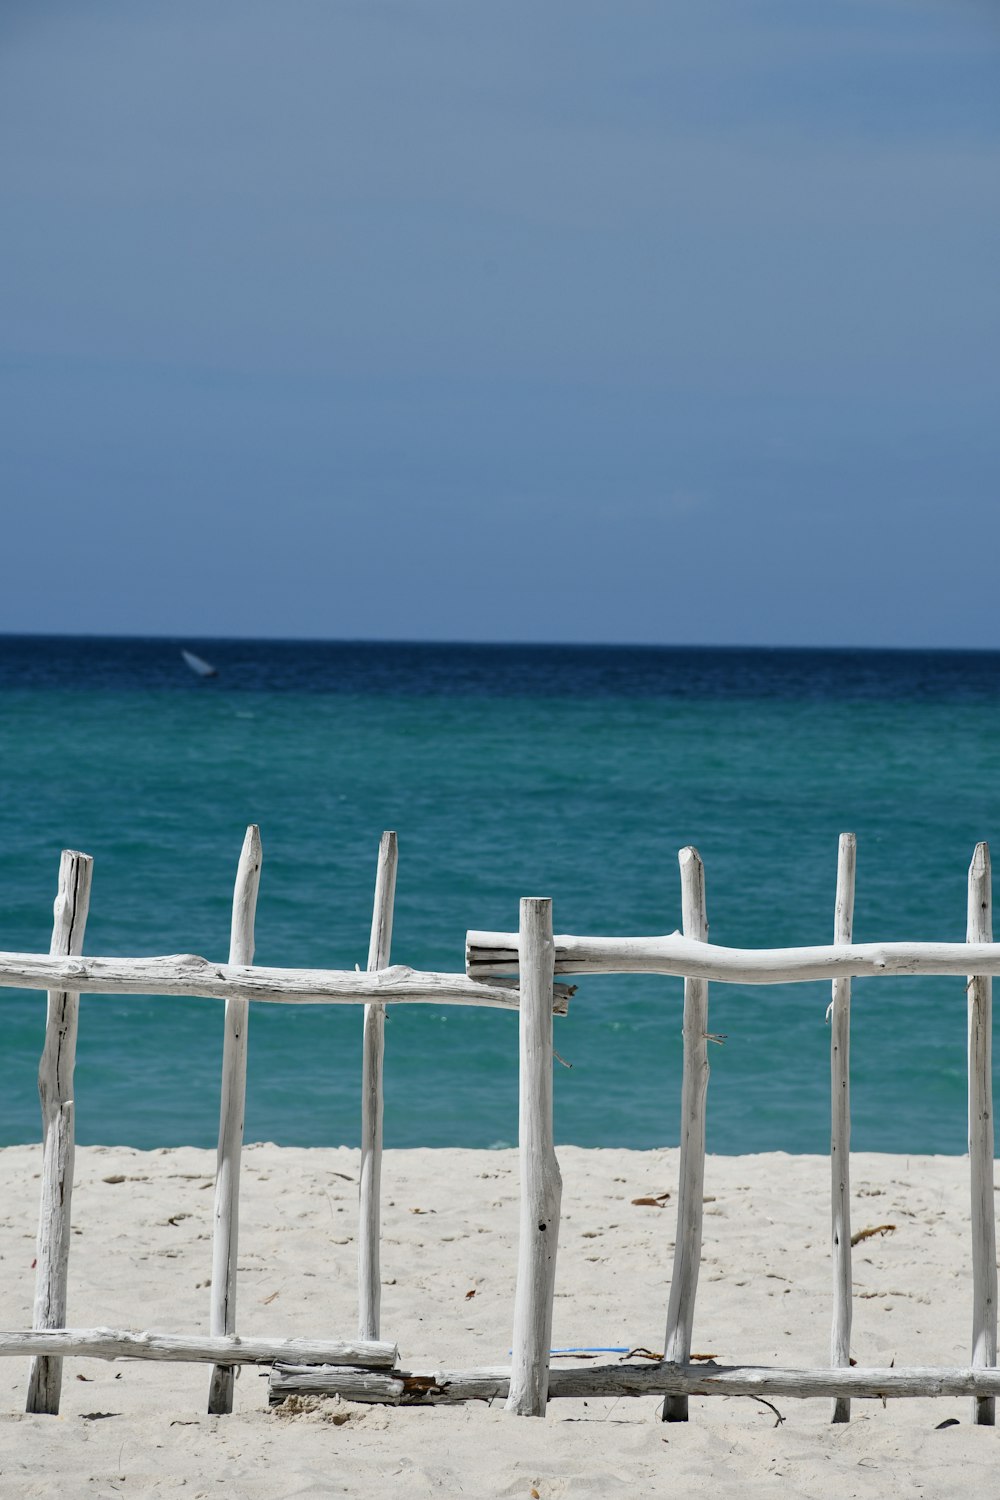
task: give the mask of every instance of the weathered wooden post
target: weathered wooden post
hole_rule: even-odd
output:
[[[39,1330],[65,1327],[75,1149],[74,1071],[78,1026],[79,994],[51,989],[48,993],[46,1029],[38,1079],[43,1125],[43,1157],[33,1327]],[[50,950],[52,956],[81,955],[91,892],[93,861],[87,854],[66,850],[61,856]],[[29,1413],[58,1415],[62,1378],[62,1358],[42,1355],[32,1360],[26,1406]]]
[[[520,1039],[519,1130],[520,1192],[519,1248],[510,1383],[506,1409],[520,1415],[543,1416],[546,1412],[552,1319],[561,1198],[561,1176],[554,1148],[553,1123],[553,995],[554,953],[551,899],[521,898],[519,932]]]
[[[380,1189],[383,1137],[383,1109],[384,1005],[373,1001],[364,1007],[362,1074],[362,1129],[359,1204],[358,1278],[359,1284],[359,1334],[362,1339],[378,1340],[380,1321]],[[370,972],[389,966],[398,853],[396,832],[388,831],[382,833],[378,858],[371,933],[367,967]]]
[[[830,1013],[831,1035],[831,1170],[833,1315],[831,1335],[831,1362],[834,1367],[850,1368],[850,1342],[853,1312],[850,1195],[850,1018],[851,978],[841,977],[833,980]],[[839,839],[834,932],[835,944],[850,944],[852,937],[856,871],[856,836],[845,832]],[[849,1397],[836,1397],[831,1420],[840,1424],[850,1420],[851,1403]]]
[[[245,1108],[249,1001],[227,997],[225,1004],[224,1036],[219,1137],[214,1209],[213,1263],[209,1331],[214,1336],[235,1334],[239,1217],[239,1191]],[[252,824],[247,830],[237,870],[231,924],[230,965],[250,966],[254,960],[254,923],[262,860],[262,850],[258,826]],[[217,1364],[212,1371],[208,1407],[209,1414],[229,1414],[233,1408],[234,1366]]]
[[[707,1090],[710,1069],[707,1054],[708,1010],[708,981],[688,977],[684,980],[683,1059],[679,1183],[673,1268],[668,1306],[664,1360],[679,1364],[689,1363],[702,1246]],[[686,847],[679,851],[683,936],[707,942],[708,929],[703,862],[696,848]],[[667,1396],[663,1401],[662,1420],[675,1422],[688,1420],[688,1395]]]
[[[973,1277],[973,1314],[972,1367],[994,1367],[997,1362],[997,1274],[994,1185],[994,1130],[992,1088],[992,982],[989,977],[975,976],[968,980],[968,1022],[969,1136]],[[978,843],[968,873],[968,942],[992,942],[991,864],[988,844]],[[979,1425],[995,1425],[995,1396],[985,1396],[973,1400],[973,1422]]]

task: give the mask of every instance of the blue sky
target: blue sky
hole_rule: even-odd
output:
[[[996,560],[1000,550],[1000,9],[970,0],[666,0],[355,3],[351,0],[88,0],[87,5],[7,0],[0,15],[0,416],[6,544],[0,630],[444,639],[1000,646]]]

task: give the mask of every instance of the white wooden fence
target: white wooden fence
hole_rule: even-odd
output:
[[[833,1421],[847,1421],[852,1397],[971,1395],[976,1423],[992,1426],[997,1393],[997,1278],[993,1182],[991,977],[1000,972],[1000,945],[992,942],[989,852],[979,844],[969,872],[967,943],[852,943],[855,858],[854,835],[841,836],[832,946],[744,951],[708,944],[703,864],[695,849],[680,850],[683,934],[644,938],[553,936],[551,900],[523,898],[518,933],[468,933],[466,975],[435,974],[388,966],[396,860],[395,835],[382,836],[367,972],[253,968],[254,911],[262,857],[256,827],[244,842],[234,897],[230,959],[227,966],[189,955],[142,959],[81,957],[92,871],[87,855],[63,854],[50,955],[0,953],[0,985],[48,990],[48,1021],[40,1074],[44,1147],[34,1330],[0,1333],[0,1355],[33,1354],[28,1410],[57,1412],[62,1355],[199,1360],[213,1363],[209,1410],[232,1410],[232,1367],[241,1361],[272,1364],[271,1401],[294,1391],[336,1392],[350,1399],[405,1404],[503,1399],[516,1414],[543,1415],[550,1396],[661,1395],[664,1420],[686,1420],[689,1395],[834,1397]],[[379,1341],[378,1192],[381,1153],[383,1008],[388,1003],[468,1004],[519,1008],[521,1212],[512,1362],[504,1368],[417,1372],[398,1369],[396,1347]],[[831,1195],[833,1276],[831,1366],[812,1369],[733,1367],[689,1362],[701,1250],[708,1060],[708,983],[792,983],[831,979]],[[64,1328],[73,1155],[73,1066],[79,993],[187,995],[226,1000],[210,1334],[206,1337]],[[549,1370],[549,1356],[562,1187],[552,1129],[552,1012],[565,1011],[570,990],[554,977],[590,973],[654,973],[684,977],[683,1069],[678,1216],[663,1357],[652,1363]],[[923,974],[970,975],[968,982],[969,1128],[973,1262],[971,1361],[960,1368],[862,1368],[849,1365],[851,1306],[849,1021],[851,977]],[[239,1174],[246,1072],[248,1000],[278,1003],[359,1003],[365,1005],[358,1341],[255,1340],[235,1333]]]
[[[222,965],[190,954],[138,959],[82,957],[93,866],[90,856],[67,850],[61,858],[50,955],[0,953],[0,986],[48,990],[47,1023],[39,1076],[43,1124],[43,1157],[33,1329],[0,1332],[0,1356],[32,1356],[27,1405],[29,1412],[58,1414],[64,1356],[201,1361],[213,1364],[208,1409],[215,1414],[232,1411],[234,1367],[241,1363],[341,1366],[346,1380],[364,1381],[366,1371],[395,1368],[399,1350],[379,1338],[379,1184],[382,1142],[382,1017],[389,1002],[518,1007],[517,981],[480,982],[461,974],[429,973],[388,965],[396,860],[396,835],[386,832],[380,846],[368,972],[253,967],[255,913],[262,858],[259,830],[251,825],[243,844],[234,892],[229,963]],[[210,1322],[209,1336],[65,1327],[74,1159],[74,1071],[80,993],[180,995],[223,999],[225,1010],[218,1160],[215,1189]],[[250,1000],[289,1004],[359,1004],[364,1006],[361,1204],[359,1239],[359,1339],[276,1340],[236,1334],[239,1198]],[[571,987],[550,981],[547,1004],[565,1011]]]
[[[975,1423],[993,1426],[1000,1375],[997,1371],[997,1275],[993,1169],[994,1147],[991,1045],[991,980],[1000,970],[1000,945],[992,942],[990,859],[986,843],[977,845],[969,871],[967,943],[852,943],[856,845],[854,834],[840,839],[833,946],[761,950],[731,949],[708,944],[703,863],[693,847],[680,850],[683,933],[650,938],[553,937],[553,974],[651,973],[684,977],[683,1069],[678,1214],[663,1361],[653,1370],[592,1369],[590,1387],[613,1393],[664,1392],[663,1420],[686,1420],[689,1394],[833,1395],[835,1422],[849,1420],[851,1396],[973,1394]],[[708,1060],[708,981],[753,984],[804,982],[831,979],[831,1146],[833,1303],[830,1368],[810,1370],[729,1369],[689,1365],[701,1246]],[[849,1352],[852,1303],[850,1207],[850,980],[857,975],[880,977],[903,974],[970,975],[968,982],[968,1110],[973,1274],[971,1364],[964,1369],[865,1369],[851,1366]],[[519,939],[514,933],[470,932],[467,937],[467,974],[480,979],[518,971]],[[551,1116],[547,1117],[541,1141],[521,1160],[524,1177],[550,1178]],[[577,1371],[553,1373],[548,1394],[588,1394]],[[545,1411],[546,1389],[539,1376],[529,1397],[518,1395],[517,1410]],[[524,1026],[529,997],[522,926],[520,945]],[[540,1359],[542,1315],[534,1355]]]

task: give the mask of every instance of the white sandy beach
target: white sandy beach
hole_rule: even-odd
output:
[[[398,1410],[328,1401],[297,1415],[268,1410],[266,1375],[244,1368],[232,1417],[205,1416],[209,1366],[67,1359],[60,1418],[24,1415],[28,1360],[8,1358],[1,1369],[0,1494],[6,1497],[157,1495],[264,1497],[403,1494],[537,1496],[653,1494],[901,1496],[1000,1495],[1000,1434],[970,1425],[970,1400],[855,1401],[851,1425],[832,1427],[828,1401],[778,1401],[784,1423],[752,1398],[692,1398],[688,1425],[661,1424],[656,1397],[599,1402],[553,1401],[545,1420],[519,1419],[484,1405]],[[403,1365],[418,1368],[503,1364],[510,1342],[517,1219],[517,1160],[515,1152],[411,1150],[385,1154],[382,1337],[397,1340]],[[772,1155],[708,1160],[704,1257],[694,1347],[725,1362],[820,1365],[829,1340],[828,1165],[826,1159]],[[69,1324],[202,1332],[207,1329],[214,1152],[83,1147],[77,1155]],[[858,1155],[853,1160],[853,1227],[896,1226],[856,1248],[853,1354],[860,1364],[967,1364],[970,1320],[967,1165],[963,1159]],[[357,1151],[278,1148],[268,1143],[245,1151],[238,1323],[248,1335],[350,1337],[356,1333],[355,1242]],[[673,1195],[664,1208],[632,1205],[632,1198],[675,1190],[678,1153],[559,1148],[565,1188],[552,1344],[662,1348],[674,1221]],[[0,1231],[3,1327],[30,1327],[40,1148],[16,1147],[0,1152],[4,1209]]]

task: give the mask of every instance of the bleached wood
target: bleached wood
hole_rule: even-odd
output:
[[[407,1399],[405,1382],[394,1374],[350,1369],[337,1370],[322,1366],[297,1366],[281,1364],[273,1367],[269,1376],[268,1391],[269,1406],[278,1406],[291,1395],[335,1395],[346,1400],[362,1403],[397,1406],[403,1404],[431,1404],[430,1402],[416,1403]],[[504,1381],[504,1394],[508,1387]]]
[[[421,972],[399,964],[373,973],[222,965],[189,953],[146,958],[86,957],[60,959],[46,955],[0,952],[0,986],[38,990],[60,988],[101,995],[134,994],[158,996],[182,995],[196,998],[229,999],[282,1004],[351,1004],[377,1001],[383,1004],[477,1005],[510,1010],[518,1009],[518,987],[515,981],[482,983],[458,974]],[[552,1006],[554,1013],[565,1013],[575,986],[553,985]]]
[[[695,1303],[701,1261],[706,1133],[706,1103],[709,1074],[708,1051],[708,983],[702,979],[684,979],[683,1056],[679,1180],[675,1242],[664,1349],[668,1362],[685,1365],[690,1357]],[[679,851],[684,936],[706,943],[708,928],[703,864],[697,850],[689,846]],[[665,1397],[661,1419],[672,1422],[688,1420],[688,1397],[684,1394]]]
[[[989,977],[977,975],[968,980],[968,1039],[969,1137],[973,1279],[972,1365],[992,1368],[997,1362],[997,1278],[994,1191],[994,1129],[992,1087],[992,985]],[[991,862],[987,843],[977,844],[968,874],[968,940],[976,944],[992,940]],[[973,1422],[978,1425],[995,1425],[995,1398],[989,1395],[973,1402]]]
[[[833,980],[830,1020],[831,1030],[831,1188],[833,1311],[831,1337],[831,1363],[838,1367],[849,1367],[853,1304],[850,1199],[850,1019],[851,979],[846,977]],[[850,944],[852,937],[856,874],[856,836],[845,832],[839,839],[834,931],[835,944]],[[831,1421],[841,1423],[850,1421],[850,1398],[840,1397],[835,1402]]]
[[[229,998],[225,1003],[224,1033],[219,1135],[215,1189],[210,1331],[214,1337],[235,1334],[236,1316],[240,1175],[245,1109],[249,1007],[246,1000]],[[229,961],[231,965],[252,965],[255,948],[254,927],[262,861],[262,848],[258,826],[248,826],[237,868],[232,910]],[[208,1414],[227,1414],[232,1411],[235,1373],[232,1366],[216,1366],[211,1375]]]
[[[594,1399],[662,1395],[712,1396],[757,1396],[792,1399],[835,1398],[914,1398],[1000,1395],[1000,1370],[972,1368],[870,1367],[804,1369],[706,1364],[682,1366],[660,1363],[648,1365],[624,1364],[553,1368],[549,1375],[549,1397]],[[398,1405],[452,1404],[470,1400],[496,1401],[506,1399],[510,1376],[509,1367],[454,1370],[372,1372],[360,1392],[355,1372],[293,1365],[278,1362],[270,1375],[270,1399],[274,1404],[292,1393],[342,1395],[348,1399]]]
[[[553,1045],[551,995],[553,955],[551,899],[523,897],[520,903],[519,951],[521,968],[519,1126],[520,1208],[518,1264],[513,1329],[511,1379],[506,1409],[519,1415],[543,1416],[546,1410],[555,1276],[561,1197],[561,1175],[553,1146]]]
[[[383,1070],[385,1006],[374,1002],[365,1006],[363,1031],[361,1160],[359,1179],[359,1336],[368,1339],[378,1338],[380,1323],[380,1190],[383,1140]],[[384,831],[380,842],[367,969],[374,972],[389,966],[398,853],[396,832]]]
[[[926,975],[967,974],[971,964],[979,975],[1000,975],[1000,943],[965,944],[946,942],[895,942],[760,949],[740,949],[696,942],[676,933],[668,936],[626,938],[555,935],[555,972],[562,975],[597,973],[650,973],[694,977],[712,981],[745,984],[803,983],[855,976]],[[483,979],[517,972],[516,936],[508,933],[468,932],[467,937],[467,971],[471,977]]]
[[[217,1337],[97,1328],[45,1330],[0,1330],[0,1357],[14,1357],[39,1353],[49,1356],[74,1356],[108,1359],[128,1358],[182,1362],[271,1363],[279,1361],[319,1365],[354,1365],[369,1368],[392,1368],[399,1358],[397,1345],[382,1341],[352,1341],[302,1338],[280,1339],[245,1336]]]
[[[75,1151],[74,1074],[78,1025],[79,995],[71,991],[54,990],[48,993],[46,1030],[38,1077],[43,1129],[42,1181],[36,1258],[36,1277],[33,1322],[36,1329],[58,1328],[65,1324]],[[51,941],[52,955],[78,955],[82,950],[92,883],[93,858],[81,852],[66,850],[61,855]],[[63,1365],[57,1357],[36,1357],[30,1370],[26,1409],[29,1413],[58,1415]]]

